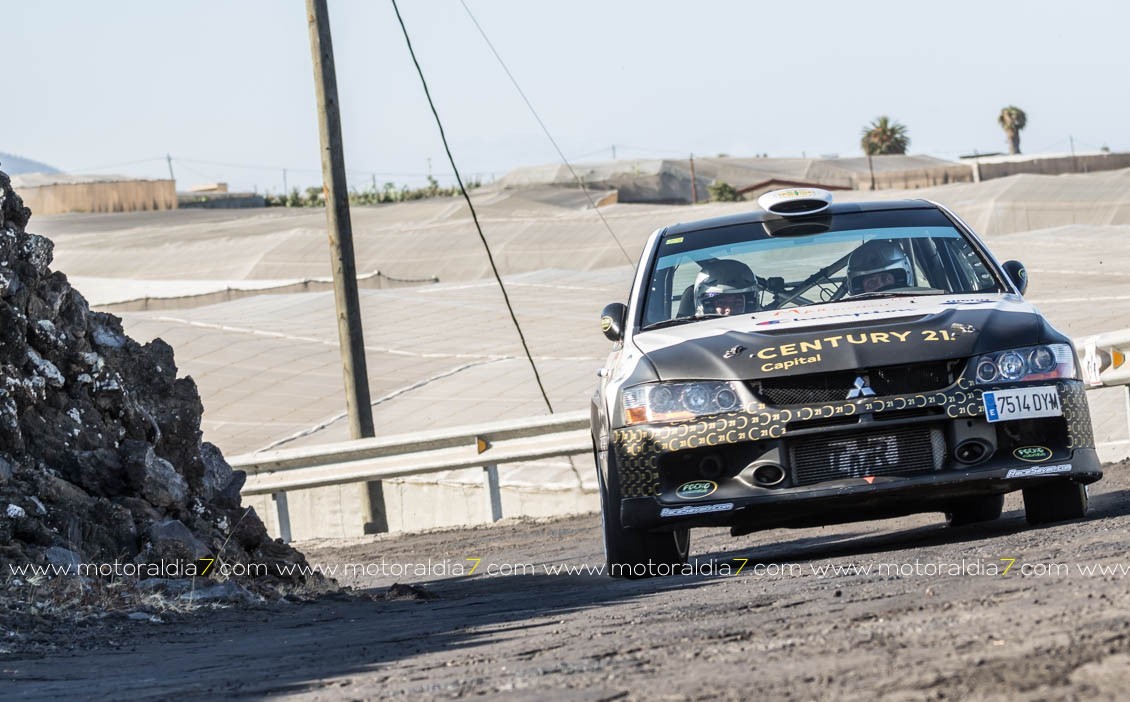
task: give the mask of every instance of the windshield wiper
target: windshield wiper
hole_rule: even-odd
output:
[[[641,331],[650,331],[708,319],[730,316],[716,313],[710,313],[697,316],[687,317],[679,317],[657,322],[647,326],[643,327]]]

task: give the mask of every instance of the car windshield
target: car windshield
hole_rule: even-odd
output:
[[[1003,292],[1003,288],[982,256],[939,210],[931,208],[846,213],[830,216],[760,223],[746,223],[663,235],[645,291],[643,329],[715,317],[884,296]]]

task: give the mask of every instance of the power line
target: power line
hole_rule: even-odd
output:
[[[70,169],[70,172],[79,173],[102,170],[113,168],[117,168],[158,161],[165,161],[166,157],[154,157],[143,159],[127,162],[93,167],[86,167]]]
[[[321,173],[320,169],[298,168],[282,165],[246,164],[174,157],[174,161],[181,161],[190,163],[246,169],[253,170],[280,171],[284,169],[296,173]],[[430,174],[423,172],[394,172],[376,171],[363,168],[349,168],[347,173],[362,174],[367,176],[374,175],[384,177],[425,177]],[[443,172],[431,174],[440,177],[453,177],[454,173]],[[482,173],[494,173],[503,169],[478,169]],[[155,160],[164,160],[163,156]]]
[[[179,157],[170,157],[173,165],[178,164],[199,175],[203,175],[214,180],[224,180],[218,176],[204,174],[198,169],[191,168],[188,164],[259,171],[279,172],[286,171],[292,174],[306,174],[321,175],[320,169],[306,168],[279,165],[238,163]],[[170,159],[168,155],[112,164],[66,169],[71,173],[85,173],[150,163],[167,163]],[[375,171],[362,168],[347,169],[347,173],[356,176],[391,178],[423,178],[430,174],[423,172],[397,172]],[[492,177],[502,169],[482,169],[474,172],[480,175]],[[451,172],[440,172],[431,174],[438,178],[453,178],[455,174]]]
[[[562,161],[584,193],[590,204],[619,248],[629,265],[635,264],[633,260],[627,252],[596,204],[581,178],[577,174],[524,92],[464,0],[459,0],[473,23],[498,61],[537,122],[556,151]]]
[[[233,163],[194,159],[189,159],[178,157],[176,161],[206,165],[255,170],[262,170],[279,171],[285,169],[293,172],[314,173],[321,174],[321,169],[311,169],[295,168],[288,166],[258,165]]]
[[[506,306],[517,332],[526,356],[532,369],[539,389],[550,413],[554,411],[527,343],[494,260],[490,247],[481,228],[476,212],[457,168],[446,137],[445,132],[420,65],[417,59],[407,30],[400,13],[396,0],[391,0],[396,15],[406,41],[407,46],[423,87],[428,102],[437,125],[446,154],[453,170],[461,192],[469,207],[476,230],[485,250],[494,276],[502,293]]]
[[[213,174],[206,173],[195,167],[187,165],[183,160],[174,158],[173,162],[177,164],[178,168],[183,168],[206,180],[214,182],[222,182],[224,179]]]

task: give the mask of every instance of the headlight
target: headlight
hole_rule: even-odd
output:
[[[1076,379],[1075,356],[1069,344],[1050,344],[1040,346],[1019,348],[983,355],[974,359],[972,366],[975,370],[975,379],[978,384],[986,385],[992,383],[1029,381],[1062,378]]]
[[[671,382],[646,384],[627,388],[622,392],[626,423],[631,424],[684,420],[738,409],[741,405],[739,388],[733,383],[725,381],[702,381],[698,382]]]

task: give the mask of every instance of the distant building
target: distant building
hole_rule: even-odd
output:
[[[225,182],[216,182],[214,183],[207,183],[190,186],[188,192],[191,193],[229,193],[228,184]]]
[[[757,200],[761,195],[778,189],[795,188],[819,188],[831,191],[852,189],[849,187],[838,184],[830,184],[817,182],[799,181],[772,178],[737,189],[738,194],[745,200]]]
[[[732,186],[747,199],[755,199],[760,194],[779,187],[819,187],[830,190],[870,190],[873,178],[876,189],[912,189],[974,180],[970,165],[924,156],[891,155],[847,158],[831,155],[821,158],[770,158],[698,157],[694,158],[693,181],[690,159],[626,160],[575,165],[574,170],[592,190],[613,190],[618,192],[619,202],[682,204],[709,199],[708,186],[722,181]],[[506,174],[499,182],[502,187],[527,187],[533,185],[550,185],[577,187],[572,172],[560,165],[522,167]]]
[[[978,155],[962,157],[963,162],[970,164],[977,182],[1024,173],[1047,175],[1056,175],[1070,173],[1083,173],[1130,168],[1130,153],[1114,153],[1107,151],[1058,154],[1018,154],[1014,155],[994,154]]]
[[[232,209],[265,207],[266,203],[264,197],[255,193],[231,193],[228,188],[228,184],[224,182],[218,182],[191,186],[188,192],[177,193],[179,208],[200,209]]]
[[[43,215],[76,213],[126,212],[177,209],[177,201],[174,180],[144,180],[112,175],[100,176],[33,173],[11,177],[13,186],[34,214]]]

